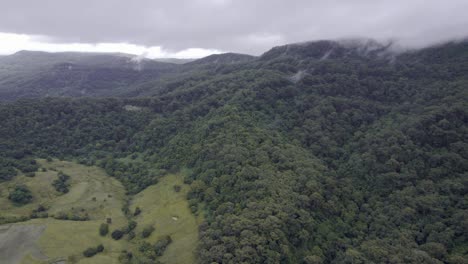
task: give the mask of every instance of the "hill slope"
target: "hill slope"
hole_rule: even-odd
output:
[[[0,115],[4,119],[0,128],[0,146],[3,168],[0,174],[7,181],[15,170],[31,170],[28,160],[35,156],[54,156],[102,166],[108,174],[121,180],[129,193],[139,193],[169,172],[187,170],[185,181],[191,188],[187,195],[191,212],[204,214],[206,221],[199,226],[200,243],[197,253],[199,263],[463,263],[468,257],[467,239],[468,143],[467,43],[448,44],[421,50],[381,56],[372,51],[389,53],[386,47],[373,48],[371,53],[333,43],[321,42],[275,49],[252,61],[185,71],[144,88],[144,92],[153,97],[117,99],[54,99],[26,100],[0,105]],[[331,47],[335,53],[323,59]]]

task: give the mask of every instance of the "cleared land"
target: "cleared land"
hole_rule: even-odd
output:
[[[155,229],[152,235],[145,240],[152,243],[169,234],[173,240],[163,255],[158,260],[164,263],[195,263],[195,251],[198,239],[198,226],[202,219],[200,216],[196,218],[191,212],[186,197],[189,187],[183,184],[183,177],[180,175],[169,175],[165,177],[156,185],[151,186],[135,196],[131,204],[131,210],[134,211],[137,206],[142,210],[141,214],[134,219],[139,223],[136,229],[138,235],[140,235],[143,228],[150,225],[154,225]],[[175,184],[181,186],[181,190],[177,193],[174,189]]]
[[[35,258],[41,260],[47,259],[47,256],[43,255],[35,243],[46,227],[43,225],[2,225],[0,228],[0,263],[16,263],[20,262],[24,254],[29,254]]]
[[[185,197],[189,187],[183,184],[181,175],[169,175],[160,180],[158,184],[149,187],[130,200],[132,213],[137,205],[143,212],[132,219],[138,222],[135,239],[128,241],[127,236],[117,241],[110,238],[110,231],[127,226],[128,218],[121,212],[127,198],[124,189],[120,182],[110,177],[100,168],[84,166],[71,162],[37,160],[46,171],[37,172],[35,177],[31,178],[19,175],[12,181],[0,184],[0,217],[27,216],[41,204],[48,209],[49,218],[31,220],[24,222],[0,226],[0,263],[35,263],[119,263],[118,258],[122,250],[128,250],[138,254],[138,244],[143,240],[154,244],[161,236],[170,235],[173,241],[162,256],[157,259],[164,263],[193,263],[198,239],[198,227],[201,217],[196,218],[190,211]],[[7,199],[8,193],[17,184],[26,184],[34,196],[32,203],[19,207],[14,205]],[[58,193],[51,185],[59,170],[71,176],[70,192],[64,194]],[[88,214],[89,221],[58,220],[51,217],[59,214]],[[86,248],[96,246],[101,243],[105,249],[102,253],[90,258],[83,257],[82,253]],[[100,224],[106,222],[107,217],[112,219],[107,237],[101,237],[98,232]],[[153,224],[156,230],[146,240],[141,237],[142,228]],[[181,190],[176,192],[173,185],[181,185]]]

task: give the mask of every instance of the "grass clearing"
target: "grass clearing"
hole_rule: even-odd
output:
[[[169,175],[161,179],[159,183],[149,187],[133,197],[130,203],[130,209],[133,213],[137,205],[142,210],[141,214],[133,218],[138,224],[135,230],[136,237],[129,242],[126,236],[117,241],[110,237],[111,231],[125,227],[128,223],[128,219],[121,210],[127,198],[121,183],[114,178],[110,177],[101,168],[85,166],[72,162],[54,160],[50,162],[39,159],[40,167],[47,170],[37,172],[35,177],[30,178],[20,174],[11,181],[0,184],[0,216],[27,216],[40,205],[46,206],[50,218],[34,219],[24,222],[0,226],[5,229],[7,225],[12,230],[31,230],[31,232],[10,232],[4,234],[3,245],[0,241],[0,259],[7,255],[12,260],[7,263],[37,264],[48,263],[86,263],[90,264],[107,263],[119,263],[118,258],[122,250],[128,250],[138,255],[138,244],[143,240],[153,244],[163,236],[170,235],[173,241],[158,261],[169,264],[195,263],[195,251],[198,239],[198,226],[202,219],[193,215],[190,210],[186,198],[189,186],[183,184],[183,177],[179,175]],[[16,206],[8,200],[8,192],[18,184],[24,184],[32,191],[33,199],[31,203],[23,206]],[[58,170],[70,176],[70,186],[68,194],[60,194],[51,184],[57,177]],[[51,217],[60,213],[70,214],[85,213],[90,216],[88,221],[57,220]],[[89,247],[96,247],[99,243],[105,247],[104,251],[90,258],[85,258],[81,253]],[[99,235],[99,227],[108,218],[112,219],[107,236],[103,237]],[[141,232],[147,225],[153,225],[156,230],[147,238],[142,238]],[[174,185],[181,186],[179,193],[174,190]],[[40,229],[40,233],[32,232]]]
[[[183,184],[183,176],[171,174],[161,179],[158,184],[149,187],[134,197],[130,207],[133,213],[137,206],[142,210],[141,214],[134,218],[138,223],[136,230],[137,237],[141,237],[142,229],[152,224],[156,230],[145,240],[153,244],[159,239],[167,235],[171,236],[172,242],[168,247],[164,254],[157,259],[164,263],[178,263],[182,264],[189,263],[195,263],[195,250],[197,246],[198,238],[198,229],[199,223],[203,220],[201,216],[196,217],[191,212],[186,197],[189,187]],[[174,189],[174,185],[181,185],[181,189],[178,193]]]

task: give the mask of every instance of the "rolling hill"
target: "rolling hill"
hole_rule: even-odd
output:
[[[16,100],[0,104],[2,123],[0,130],[0,184],[10,183],[25,174],[37,170],[34,159],[51,157],[97,166],[122,183],[127,195],[150,205],[142,196],[166,184],[171,175],[183,175],[188,208],[193,216],[202,216],[204,221],[198,224],[196,258],[199,263],[464,263],[468,257],[468,209],[467,205],[468,181],[468,42],[447,43],[423,49],[404,51],[368,40],[343,42],[327,41],[301,43],[276,47],[258,57],[218,55],[181,65],[161,64],[159,77],[145,79],[145,72],[116,66],[117,70],[138,72],[137,82],[120,71],[112,81],[122,77],[133,85],[106,89],[106,93],[72,94],[73,88],[66,94],[80,98],[41,98]],[[180,241],[171,243],[166,239],[142,248],[150,257],[161,248],[173,253],[175,245],[185,245]],[[59,66],[60,80],[69,65],[54,63],[44,74]],[[136,218],[146,223],[150,221],[152,212]],[[164,252],[154,260],[167,259]],[[133,261],[127,251],[124,261]],[[71,66],[87,64],[77,61]]]

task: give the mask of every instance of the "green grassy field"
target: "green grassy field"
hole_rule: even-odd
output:
[[[28,243],[28,248],[20,248],[21,263],[26,264],[51,263],[62,260],[66,263],[119,263],[118,258],[122,250],[130,250],[138,257],[138,245],[142,240],[153,243],[163,236],[170,235],[173,241],[162,256],[157,259],[164,263],[195,263],[194,253],[198,239],[198,225],[202,219],[191,214],[185,197],[189,187],[183,184],[182,175],[169,175],[161,179],[159,183],[150,187],[133,197],[126,197],[124,188],[120,182],[110,177],[100,168],[80,165],[76,163],[56,160],[49,162],[42,160],[37,160],[42,168],[47,168],[46,172],[37,172],[35,177],[31,178],[19,175],[12,181],[0,184],[0,216],[21,216],[28,215],[39,205],[43,205],[48,208],[49,218],[41,219],[35,219],[10,225],[15,227],[20,225],[40,231],[39,236],[33,238],[23,234],[23,237],[16,235],[15,241],[7,241],[14,250],[15,244],[34,239],[36,243]],[[128,219],[122,211],[126,199],[130,199],[130,208],[133,213],[137,205],[142,210],[142,214],[133,218],[138,224],[135,230],[136,236],[133,240],[129,241],[126,236],[120,240],[116,241],[109,236],[112,231],[127,225]],[[8,199],[8,192],[17,184],[25,184],[31,191],[34,197],[32,203],[22,206],[15,206]],[[58,193],[51,184],[56,177],[59,170],[71,176],[70,192],[63,194]],[[51,217],[60,213],[71,214],[84,212],[89,215],[90,221],[78,221],[58,220]],[[83,257],[82,253],[86,248],[102,244],[105,249],[102,253],[90,258]],[[111,218],[112,222],[109,227],[109,234],[103,238],[98,232],[100,224],[106,222],[106,218]],[[142,228],[152,224],[156,229],[150,237],[143,239],[141,235]],[[174,185],[180,185],[181,189],[178,193],[174,189]]]
[[[195,217],[190,211],[186,197],[189,187],[183,184],[183,176],[171,174],[165,177],[156,185],[151,186],[135,196],[130,207],[133,212],[137,206],[143,211],[134,219],[139,223],[136,229],[138,237],[144,227],[151,225],[155,226],[155,231],[146,240],[151,243],[155,242],[166,235],[170,235],[173,241],[168,247],[163,256],[157,259],[164,263],[195,263],[195,257],[194,252],[196,248],[198,239],[198,226],[202,219],[201,217]],[[174,189],[174,185],[181,185],[181,189],[178,193]]]

